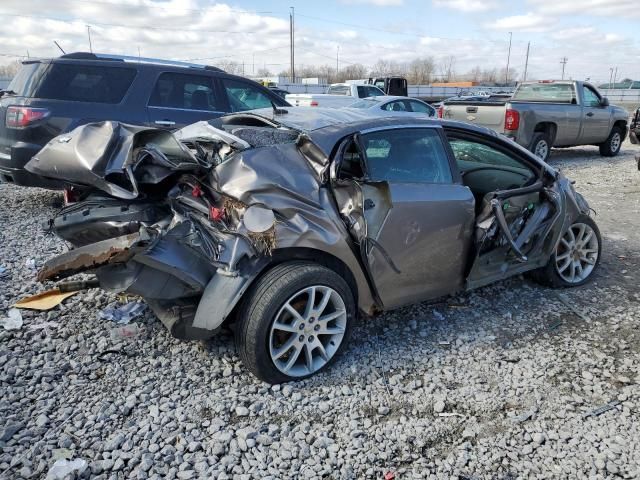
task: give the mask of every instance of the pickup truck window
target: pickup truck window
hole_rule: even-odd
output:
[[[512,101],[537,102],[548,102],[573,104],[577,104],[575,89],[573,83],[557,83],[545,83],[521,84],[512,97]]]
[[[583,89],[584,97],[584,105],[591,107],[596,107],[600,106],[601,100],[599,96],[590,88],[588,86],[584,86],[584,91]]]
[[[330,86],[328,90],[327,89],[327,94],[336,95],[343,95],[347,96],[351,94],[351,90],[349,86],[343,85],[337,85],[333,86]]]
[[[448,159],[441,138],[435,129],[411,128],[413,129],[396,129],[380,131],[364,135],[362,139],[366,155],[367,170],[370,178],[374,181],[386,181],[400,183],[452,183],[452,177]]]

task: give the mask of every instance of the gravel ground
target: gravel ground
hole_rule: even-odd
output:
[[[595,148],[556,150],[549,161],[574,179],[595,210],[604,239],[603,265],[594,281],[586,287],[563,291],[549,290],[520,277],[436,303],[415,305],[356,325],[349,348],[331,369],[308,380],[276,387],[256,381],[240,364],[229,333],[205,343],[175,341],[149,312],[136,321],[142,333],[134,340],[115,340],[110,333],[115,324],[98,318],[96,313],[118,299],[96,290],[78,294],[47,314],[23,311],[24,325],[19,331],[0,331],[0,478],[43,478],[57,457],[79,458],[88,461],[81,478],[259,478],[382,478],[390,471],[398,478],[640,478],[640,346],[639,342],[640,176],[632,156],[640,150],[627,142],[617,159],[602,159]],[[0,279],[0,317],[21,297],[43,290],[35,281],[35,268],[65,248],[60,240],[43,232],[42,223],[54,213],[54,193],[0,185],[0,264],[8,269],[8,276]],[[611,401],[617,406],[600,414],[586,415]]]

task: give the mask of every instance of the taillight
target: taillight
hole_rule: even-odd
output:
[[[24,128],[37,121],[47,117],[50,112],[44,108],[38,108],[19,106],[8,106],[6,113],[6,126],[10,128]]]
[[[310,106],[313,107],[317,107],[319,105],[317,101],[313,100],[310,102]]]
[[[507,109],[505,113],[505,130],[517,130],[519,127],[519,112],[511,109]]]
[[[440,106],[439,106],[437,110],[437,114],[438,118],[444,118],[444,106],[442,105]]]

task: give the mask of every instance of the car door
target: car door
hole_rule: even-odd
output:
[[[345,142],[339,154],[339,166],[335,175],[334,190],[339,208],[359,248],[363,263],[375,288],[379,302],[387,309],[435,297],[458,290],[462,286],[474,219],[474,200],[470,190],[461,184],[440,128],[408,126],[364,131]]]
[[[474,253],[466,284],[468,288],[475,288],[526,271],[545,265],[549,258],[554,243],[548,239],[553,227],[561,218],[561,206],[559,197],[543,183],[544,167],[526,154],[514,149],[500,138],[490,139],[480,135],[448,128],[447,135],[465,186],[471,190],[476,200],[476,216],[473,249]]]
[[[199,121],[212,119],[220,116],[225,113],[222,108],[220,96],[215,87],[215,81],[212,76],[205,75],[189,74],[173,72],[162,72],[157,78],[149,99],[147,109],[150,126],[171,129],[180,128]]]
[[[583,123],[582,134],[579,142],[583,144],[599,143],[604,142],[610,134],[610,110],[606,107],[602,106],[602,99],[598,93],[588,85],[583,85]]]

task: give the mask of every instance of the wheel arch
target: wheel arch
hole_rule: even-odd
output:
[[[555,140],[557,133],[557,125],[553,122],[540,122],[536,124],[534,129],[534,133],[538,133],[540,132],[545,134],[549,138],[550,142],[550,147],[552,147],[555,142]]]
[[[622,131],[622,140],[623,142],[626,138],[628,130],[627,127],[627,121],[622,119],[620,119],[615,121],[612,127],[612,129],[616,127],[619,127]]]

